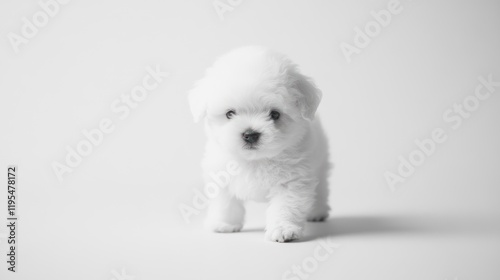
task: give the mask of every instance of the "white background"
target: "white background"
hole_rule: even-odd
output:
[[[0,262],[0,279],[117,279],[122,272],[137,279],[281,279],[284,273],[313,255],[319,240],[329,237],[340,247],[308,275],[310,279],[471,279],[492,280],[500,278],[500,95],[500,86],[456,129],[442,119],[444,112],[474,93],[480,75],[500,82],[500,2],[494,1],[400,1],[403,10],[348,63],[339,46],[343,42],[354,45],[355,26],[362,28],[373,19],[369,12],[386,9],[389,1],[243,1],[221,19],[210,1],[73,1],[60,7],[60,11],[15,53],[8,33],[21,34],[23,19],[43,10],[36,1],[1,1],[0,6],[0,159],[1,200],[0,260],[6,255],[6,166],[13,163],[19,166],[18,273],[8,272],[6,262]],[[263,45],[290,55],[325,93],[319,111],[330,140],[334,171],[331,177],[332,218],[323,224],[309,224],[303,241],[278,245],[264,240],[265,205],[249,204],[247,225],[240,234],[215,234],[202,231],[203,211],[187,225],[178,211],[179,204],[191,205],[195,189],[203,189],[199,165],[205,140],[202,127],[192,122],[186,94],[216,57],[234,48],[246,45]],[[406,158],[416,147],[414,140],[428,138],[436,127],[444,129],[448,138],[415,172],[391,192],[383,173],[397,171],[400,155]],[[116,127],[76,168],[59,182],[52,168],[53,162],[65,163],[66,146],[75,148],[84,138],[81,131],[95,129],[103,118],[110,118]],[[110,108],[112,102],[141,83],[148,66],[156,65],[172,74],[122,121]]]

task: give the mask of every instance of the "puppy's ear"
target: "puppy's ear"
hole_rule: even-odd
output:
[[[202,80],[198,81],[195,86],[189,93],[188,99],[193,117],[195,124],[205,117],[207,109],[207,101],[208,101],[205,90],[205,85],[206,83],[203,78]]]
[[[299,93],[297,104],[301,111],[302,117],[310,121],[314,120],[315,114],[320,102],[322,98],[322,92],[319,90],[311,79],[295,70],[290,73],[293,82],[292,87],[296,89]]]

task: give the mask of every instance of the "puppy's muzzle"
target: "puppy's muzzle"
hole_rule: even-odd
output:
[[[246,143],[251,144],[255,144],[259,140],[261,133],[255,131],[251,129],[250,129],[246,131],[242,134],[243,141],[244,140]]]

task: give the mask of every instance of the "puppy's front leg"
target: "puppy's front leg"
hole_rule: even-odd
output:
[[[229,232],[239,232],[243,226],[244,221],[245,209],[242,201],[228,194],[226,190],[221,190],[220,192],[210,203],[205,224],[206,227],[212,231],[224,233]]]
[[[299,183],[291,183],[284,186],[280,186],[271,194],[271,198],[267,213],[266,238],[271,241],[282,242],[292,241],[301,237],[305,223],[306,217],[312,206],[314,201],[314,194],[307,185]]]

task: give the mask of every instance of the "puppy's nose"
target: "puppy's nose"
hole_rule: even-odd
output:
[[[246,143],[252,144],[257,142],[261,134],[262,133],[257,132],[253,130],[250,129],[246,131],[242,134],[242,137]]]

